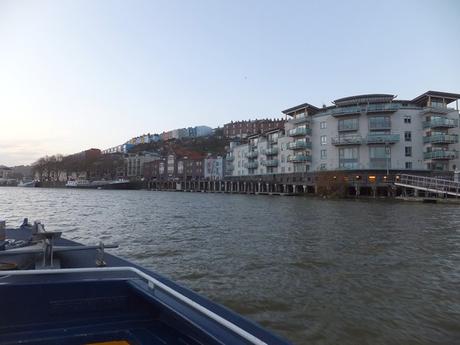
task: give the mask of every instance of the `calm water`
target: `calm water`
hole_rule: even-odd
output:
[[[239,312],[299,344],[460,344],[460,208],[456,206],[384,202],[332,201],[299,197],[281,197],[162,192],[42,189],[1,187],[0,192],[0,218],[5,218],[10,225],[19,224],[23,217],[42,220],[49,230],[63,230],[66,237],[88,244],[96,244],[99,240],[121,244],[117,254],[151,268]]]

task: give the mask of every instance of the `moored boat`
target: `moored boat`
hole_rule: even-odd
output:
[[[156,273],[113,255],[105,253],[105,249],[117,247],[113,245],[84,246],[61,237],[61,232],[48,232],[39,221],[30,226],[26,219],[20,229],[7,229],[3,240],[0,227],[0,239],[5,241],[0,256],[4,271],[0,271],[0,310],[8,312],[0,312],[0,344],[106,344],[110,342],[118,344],[259,344],[289,344],[276,335],[239,315],[189,290]]]

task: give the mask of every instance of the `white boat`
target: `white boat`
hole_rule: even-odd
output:
[[[25,180],[21,181],[18,185],[18,187],[36,187],[37,185],[37,181],[34,180],[30,181],[23,181]]]

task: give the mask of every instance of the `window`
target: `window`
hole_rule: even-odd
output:
[[[325,121],[321,121],[323,122],[320,122],[320,128],[322,129],[326,129],[327,127],[327,123]]]
[[[350,148],[340,148],[339,151],[339,168],[344,169],[357,169],[359,164],[358,153],[358,149],[357,147],[354,147]]]
[[[373,146],[369,148],[370,166],[371,169],[389,169],[391,166],[391,154],[390,147],[380,146]]]
[[[359,119],[357,118],[353,118],[349,119],[343,119],[339,120],[338,125],[338,130],[341,131],[354,131],[359,129]]]
[[[404,116],[404,123],[406,124],[410,124],[411,122],[411,116]]]
[[[324,149],[320,151],[320,155],[321,159],[326,159],[327,157],[327,150]]]
[[[375,130],[390,129],[391,127],[391,120],[389,116],[378,116],[376,117],[370,117],[369,120],[369,130]]]
[[[324,163],[320,164],[320,170],[326,170],[326,165],[327,164]]]
[[[411,140],[411,133],[410,131],[406,131],[404,134],[404,137],[406,142],[410,142]]]
[[[408,148],[406,145],[405,150],[405,156],[407,157],[411,157],[412,155],[412,147],[408,146]]]
[[[412,169],[412,162],[405,162],[405,168],[408,169]]]
[[[322,135],[320,138],[321,145],[326,145],[327,143],[327,137],[326,135]]]

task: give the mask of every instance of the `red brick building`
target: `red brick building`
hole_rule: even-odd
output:
[[[167,156],[155,161],[149,162],[144,164],[144,177],[149,180],[195,180],[204,178],[204,161],[205,155],[198,152],[177,148],[170,151]]]
[[[224,133],[224,137],[231,138],[246,138],[246,137],[254,134],[258,134],[274,129],[284,129],[285,120],[280,118],[281,119],[266,119],[242,121],[231,122],[224,125],[223,129]]]

